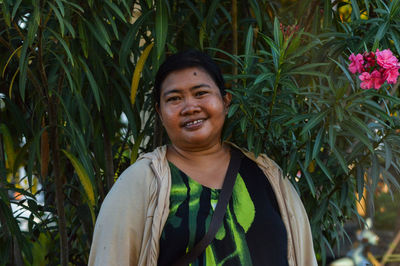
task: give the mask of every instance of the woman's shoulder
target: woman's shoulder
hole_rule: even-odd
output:
[[[154,150],[154,151],[143,154],[131,165],[123,171],[117,179],[110,192],[119,191],[115,193],[121,193],[124,191],[141,190],[146,187],[148,187],[155,182],[155,175],[154,170],[160,167],[161,162],[163,159],[162,150],[160,151],[161,147]]]
[[[280,173],[282,172],[281,169],[277,163],[266,154],[265,153],[261,153],[256,156],[253,152],[249,151],[245,148],[239,146],[231,142],[225,142],[234,148],[238,149],[247,157],[258,164],[260,166],[266,167],[272,170],[272,169],[279,172]]]

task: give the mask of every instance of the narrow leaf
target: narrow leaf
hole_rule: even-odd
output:
[[[326,110],[324,111],[319,113],[309,120],[303,129],[300,134],[301,135],[305,134],[307,132],[312,129],[322,121],[328,112],[328,110]]]
[[[168,15],[167,8],[165,4],[165,1],[161,0],[157,0],[156,12],[156,16],[155,23],[156,21],[155,30],[155,39],[157,60],[161,60],[161,56],[164,51],[164,49],[168,32]]]
[[[93,211],[95,204],[95,197],[94,192],[93,185],[86,170],[76,157],[67,151],[62,149],[63,153],[65,154],[72,164],[77,174],[83,188],[85,192],[85,196],[86,196],[89,202],[89,209],[90,207],[92,213],[94,213]],[[94,220],[94,218],[92,215],[92,219]]]
[[[5,148],[6,156],[7,154],[6,164],[11,171],[12,172],[14,168],[14,164],[16,156],[15,153],[14,146],[10,132],[8,128],[5,124],[0,124],[0,134],[1,132],[3,136],[3,140]]]
[[[131,88],[131,93],[130,98],[132,106],[135,103],[136,95],[139,83],[140,77],[141,74],[145,63],[148,56],[154,44],[155,43],[151,43],[145,48],[142,54],[139,58],[136,65],[132,79]]]

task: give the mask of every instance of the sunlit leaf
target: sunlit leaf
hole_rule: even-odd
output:
[[[137,91],[141,74],[145,63],[148,56],[150,52],[153,47],[154,43],[150,43],[144,50],[142,54],[139,58],[136,65],[132,79],[131,88],[131,92],[130,96],[131,104],[134,105]]]

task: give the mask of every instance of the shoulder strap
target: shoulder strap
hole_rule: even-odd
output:
[[[228,203],[231,197],[236,178],[240,165],[241,161],[243,157],[243,153],[239,150],[235,148],[231,147],[231,157],[227,171],[219,198],[207,232],[205,236],[194,246],[192,250],[181,257],[172,265],[177,266],[187,266],[197,258],[206,248],[210,244],[214,238],[221,224],[227,208]]]

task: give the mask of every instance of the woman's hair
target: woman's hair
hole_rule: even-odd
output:
[[[154,85],[153,96],[156,104],[160,104],[161,85],[166,78],[169,74],[175,71],[193,67],[197,67],[203,70],[211,77],[218,87],[220,91],[221,95],[225,95],[225,82],[220,69],[216,63],[212,59],[209,55],[199,51],[191,49],[186,51],[180,52],[172,55],[168,57],[160,67],[157,72]]]

